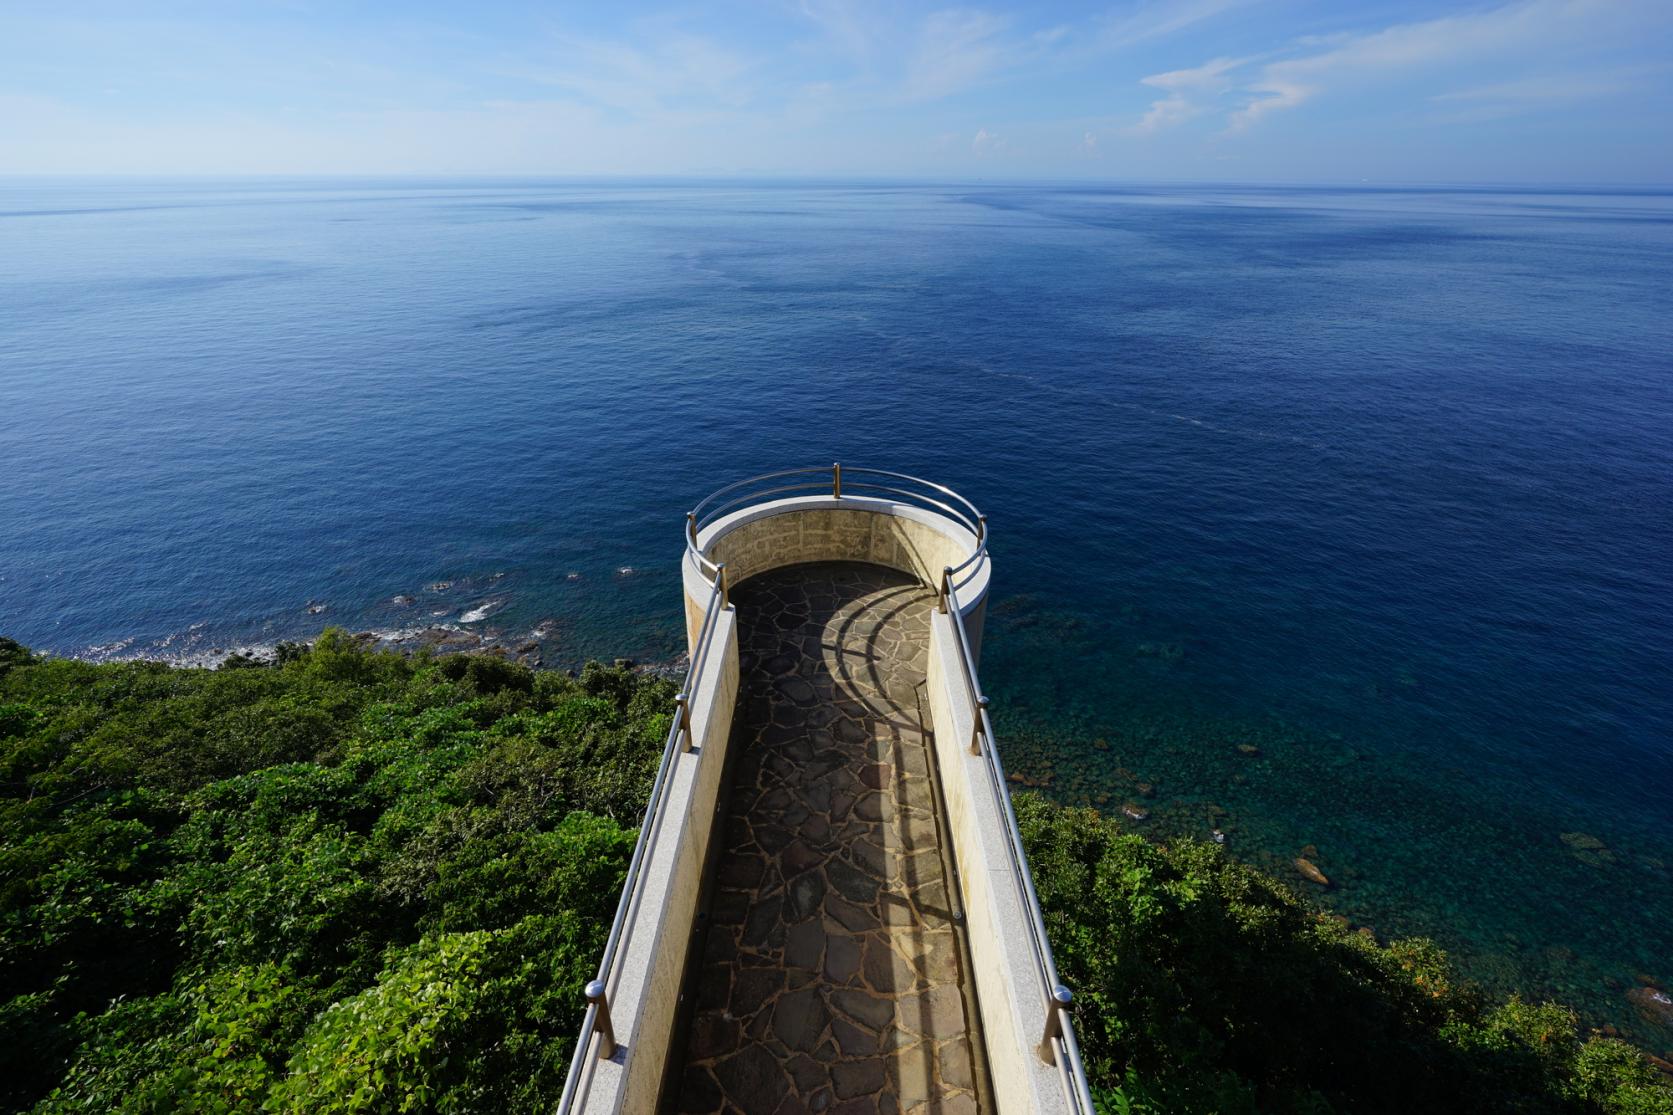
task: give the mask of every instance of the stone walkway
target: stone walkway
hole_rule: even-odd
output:
[[[740,1112],[744,1115],[977,1113],[991,1108],[958,910],[937,822],[938,794],[930,778],[927,711],[920,703],[934,595],[904,575],[870,565],[834,563],[793,567],[755,577],[735,589],[744,673],[731,747],[735,764],[703,955],[695,961],[686,994],[694,999],[682,1074],[674,1085],[674,1109],[683,1113]]]

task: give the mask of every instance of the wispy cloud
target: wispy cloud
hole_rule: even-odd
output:
[[[1141,83],[1164,91],[1166,96],[1153,101],[1149,109],[1134,128],[1138,133],[1147,134],[1181,123],[1207,110],[1209,99],[1227,91],[1232,86],[1228,75],[1247,61],[1242,59],[1219,58],[1197,67],[1166,72],[1142,78]]]
[[[522,78],[572,92],[587,103],[636,116],[656,115],[673,109],[742,108],[755,99],[749,78],[758,62],[713,39],[677,29],[653,28],[644,30],[632,40],[612,40],[556,32],[535,51],[534,62],[517,67],[514,72]]]
[[[1448,110],[1439,117],[1445,122],[1470,123],[1499,119],[1524,113],[1576,105],[1604,98],[1630,95],[1643,86],[1645,79],[1661,72],[1660,67],[1627,67],[1601,71],[1555,74],[1487,84],[1433,95],[1430,102]]]
[[[1130,6],[1107,17],[1097,28],[1097,41],[1103,48],[1120,49],[1175,34],[1214,18],[1230,10],[1250,5],[1256,0],[1152,0]]]
[[[1132,130],[1140,134],[1153,133],[1206,113],[1227,93],[1236,98],[1223,119],[1228,133],[1245,132],[1269,117],[1299,107],[1336,89],[1423,74],[1439,80],[1447,68],[1478,66],[1491,59],[1555,55],[1644,24],[1647,6],[1639,0],[1515,0],[1497,7],[1429,20],[1400,23],[1372,31],[1296,39],[1275,58],[1216,59],[1201,66],[1144,77],[1141,83],[1167,91],[1168,96],[1154,101]],[[1533,103],[1532,94],[1541,78],[1531,78],[1519,103]],[[1500,109],[1519,98],[1502,92],[1494,101]]]
[[[0,170],[680,173],[704,170],[950,174],[1003,167],[1041,176],[1100,167],[1130,175],[1193,176],[1235,149],[1248,173],[1290,177],[1352,157],[1404,169],[1414,154],[1439,178],[1460,160],[1459,146],[1425,143],[1436,128],[1515,116],[1549,119],[1567,140],[1510,127],[1466,154],[1488,175],[1507,154],[1546,176],[1572,162],[1644,181],[1673,175],[1666,101],[1673,93],[1673,4],[1666,0],[1458,0],[1445,16],[1365,24],[1361,8],[1329,0],[1100,0],[1092,9],[1066,0],[962,0],[919,7],[886,0],[792,0],[719,8],[651,3],[547,11],[502,4],[491,20],[354,5],[197,5],[159,15],[134,7],[96,19],[39,5],[7,14],[0,56]],[[1252,139],[1304,115],[1308,126],[1267,145]]]
[[[1005,67],[1022,61],[1022,50],[1004,37],[1009,28],[1009,20],[983,11],[960,10],[934,13],[927,17],[919,29],[917,47],[907,62],[903,91],[909,99],[937,99],[951,95],[978,83]]]

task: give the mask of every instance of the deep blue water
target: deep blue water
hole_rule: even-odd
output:
[[[59,654],[181,657],[312,634],[326,622],[391,631],[442,621],[516,638],[548,621],[547,662],[678,652],[680,515],[710,488],[757,471],[837,460],[908,471],[955,485],[989,513],[998,564],[984,667],[1012,764],[1065,800],[1143,803],[1152,834],[1227,832],[1232,851],[1286,875],[1305,845],[1336,884],[1320,900],[1376,932],[1436,935],[1490,989],[1559,995],[1662,1050],[1673,1046],[1624,1004],[1634,977],[1673,978],[1673,195],[1653,192],[757,184],[280,181],[176,183],[0,182],[0,632]],[[1596,836],[1606,853],[1562,842],[1575,832]]]

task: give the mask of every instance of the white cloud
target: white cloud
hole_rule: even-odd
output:
[[[1514,0],[1498,7],[1428,20],[1396,24],[1375,31],[1297,38],[1279,58],[1215,59],[1200,66],[1144,77],[1142,83],[1162,90],[1168,95],[1154,101],[1132,130],[1147,135],[1212,111],[1218,98],[1235,93],[1239,101],[1225,116],[1227,132],[1243,132],[1272,115],[1296,108],[1335,89],[1462,66],[1477,68],[1495,59],[1557,55],[1580,44],[1632,32],[1645,21],[1641,10],[1653,10],[1641,0]],[[1534,103],[1534,97],[1511,94],[1491,98],[1497,106]],[[1196,9],[1181,0],[1179,19]],[[1524,95],[1538,88],[1540,78],[1529,79]]]
[[[1197,67],[1166,72],[1141,78],[1142,83],[1162,90],[1168,95],[1154,101],[1133,130],[1142,134],[1149,134],[1180,123],[1206,111],[1205,99],[1224,93],[1232,86],[1228,74],[1247,60],[1219,58]]]
[[[971,148],[972,152],[979,156],[1001,152],[1007,147],[1005,139],[983,128],[978,130],[972,141]]]
[[[1636,5],[1627,0],[1518,0],[1488,10],[1391,26],[1376,32],[1342,37],[1320,52],[1268,63],[1257,80],[1248,83],[1249,100],[1228,119],[1232,130],[1241,130],[1276,111],[1295,108],[1334,85],[1374,80],[1392,73],[1418,71],[1447,64],[1476,63],[1484,59],[1575,43],[1607,32]]]
[[[1313,87],[1269,76],[1248,85],[1247,90],[1253,97],[1228,117],[1228,130],[1240,132],[1271,112],[1296,107],[1311,97],[1318,90]]]

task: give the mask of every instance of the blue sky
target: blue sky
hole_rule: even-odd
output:
[[[1324,0],[1155,0],[948,7],[847,0],[783,0],[685,5],[380,2],[0,3],[0,173],[757,174],[1271,181],[1673,183],[1673,0],[1517,0],[1483,4]]]

